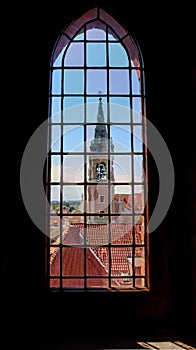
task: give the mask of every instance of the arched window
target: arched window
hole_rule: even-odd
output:
[[[149,287],[148,270],[148,244],[147,223],[148,219],[147,192],[147,165],[145,109],[144,67],[140,50],[137,43],[123,26],[101,8],[96,7],[87,12],[64,29],[57,41],[52,54],[50,69],[49,108],[49,143],[46,187],[50,204],[48,211],[48,279],[50,288],[61,289],[87,289],[126,290],[145,289]]]

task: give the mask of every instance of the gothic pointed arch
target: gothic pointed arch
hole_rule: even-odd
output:
[[[149,289],[148,235],[147,228],[148,216],[147,193],[147,173],[145,88],[143,59],[137,42],[124,27],[102,8],[96,7],[88,11],[63,29],[54,46],[50,64],[49,109],[48,168],[46,185],[50,207],[47,214],[48,232],[48,258],[47,271],[49,288],[68,289],[141,290]]]

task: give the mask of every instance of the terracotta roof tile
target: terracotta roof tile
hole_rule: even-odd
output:
[[[78,224],[74,225],[71,225],[64,236],[62,248],[62,276],[64,277],[68,276],[72,278],[63,280],[63,287],[77,287],[79,288],[84,286],[84,272],[85,250],[83,249],[84,245],[84,228],[83,224]],[[88,286],[99,287],[107,287],[107,280],[102,277],[108,275],[108,249],[107,245],[108,241],[108,225],[92,224],[87,225],[86,238],[89,245],[94,245],[86,249],[86,277],[91,276],[100,276],[97,278],[89,279]],[[118,244],[127,244],[127,247],[111,247],[111,275],[114,276],[126,274],[130,274],[130,262],[132,262],[132,247],[128,246],[133,240],[131,224],[111,224],[111,233],[113,245]],[[50,263],[51,269],[50,271],[52,276],[59,276],[60,272],[60,247],[51,247]],[[135,247],[135,257],[140,258],[137,262],[137,266],[141,260],[144,260],[142,247]],[[137,244],[141,243],[141,225],[138,225],[135,237]],[[57,281],[53,279],[52,286],[56,286]],[[144,267],[141,273],[144,274]],[[80,278],[75,279],[76,276]]]

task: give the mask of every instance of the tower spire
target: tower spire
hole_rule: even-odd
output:
[[[99,123],[95,128],[94,138],[97,139],[107,139],[108,137],[107,129],[105,124],[103,108],[102,99],[101,95],[99,98],[98,110],[97,115],[97,123]],[[98,92],[101,93],[101,91]]]
[[[108,150],[108,133],[107,126],[104,119],[104,114],[103,107],[102,98],[100,95],[99,99],[97,117],[97,124],[94,131],[94,138],[91,142],[90,149],[92,152],[107,152]],[[112,140],[110,142],[110,148],[113,153],[114,146]],[[101,91],[98,92],[101,93]]]

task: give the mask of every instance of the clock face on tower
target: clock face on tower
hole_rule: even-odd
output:
[[[98,182],[100,181],[104,181],[107,180],[107,173],[106,164],[103,162],[101,162],[97,164],[96,169],[96,178]]]

